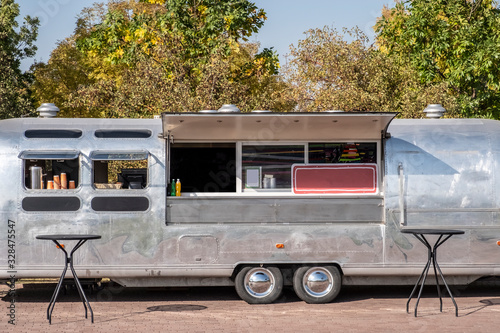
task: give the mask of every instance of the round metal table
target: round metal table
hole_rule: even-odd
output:
[[[73,266],[73,254],[86,242],[89,240],[101,239],[101,235],[75,234],[58,234],[56,235],[40,235],[36,236],[37,239],[53,241],[57,246],[60,249],[65,253],[65,265],[59,281],[49,303],[47,310],[47,318],[51,325],[51,316],[65,276],[68,266],[69,266],[72,273],[79,294],[85,309],[85,318],[88,318],[87,313],[87,306],[91,314],[91,322],[94,323],[93,313],[92,309],[85,295],[82,287]],[[78,241],[71,251],[69,256],[63,245],[60,244],[60,241],[71,241],[74,240]]]
[[[431,263],[433,266],[438,294],[440,299],[440,310],[442,313],[442,299],[439,285],[437,272],[438,272],[450,296],[455,307],[455,313],[458,317],[458,307],[452,294],[447,284],[437,261],[437,248],[454,235],[464,234],[465,232],[461,230],[439,229],[431,229],[425,228],[413,229],[407,228],[409,229],[402,229],[401,232],[412,234],[428,248],[428,260],[408,299],[406,307],[407,313],[409,309],[409,303],[420,283],[420,287],[414,313],[415,317],[417,316],[417,310],[418,306],[425,282]],[[439,236],[433,246],[431,246],[425,235],[437,235]]]

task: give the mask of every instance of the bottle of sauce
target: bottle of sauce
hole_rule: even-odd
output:
[[[177,179],[177,182],[175,184],[175,195],[177,196],[181,196],[181,184],[180,179]]]
[[[170,185],[171,186],[170,189],[170,195],[172,196],[176,196],[176,186],[175,179],[172,179],[172,181]]]

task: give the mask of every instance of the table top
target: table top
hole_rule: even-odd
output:
[[[402,229],[401,231],[402,233],[419,234],[443,235],[454,235],[463,234],[466,232],[462,230],[447,229],[443,229],[423,228],[419,228],[411,229],[413,228],[408,228],[406,229]]]
[[[101,237],[100,235],[82,234],[56,234],[52,235],[40,235],[36,236],[36,239],[49,240],[85,240],[100,239]]]

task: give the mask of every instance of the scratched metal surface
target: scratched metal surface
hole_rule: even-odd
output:
[[[445,271],[458,277],[499,274],[500,257],[496,251],[496,240],[500,239],[498,182],[499,122],[483,120],[396,120],[388,127],[392,137],[386,140],[382,194],[377,196],[331,197],[299,197],[281,196],[269,198],[246,197],[166,198],[165,185],[165,141],[157,136],[162,133],[161,120],[31,119],[0,121],[0,191],[0,219],[0,278],[8,278],[7,259],[8,220],[15,221],[17,277],[58,277],[64,258],[51,242],[34,239],[39,234],[76,233],[100,234],[102,239],[89,242],[77,252],[75,263],[82,278],[108,277],[127,285],[212,285],[229,284],[233,269],[240,264],[289,264],[305,262],[337,263],[347,277],[372,277],[383,284],[386,279],[378,277],[410,276],[417,275],[426,259],[425,249],[413,236],[399,233],[401,227],[425,227],[456,228],[467,230],[464,236],[455,236],[440,249],[439,258]],[[78,149],[81,153],[81,186],[72,194],[81,199],[82,206],[77,212],[24,212],[21,207],[22,198],[41,195],[23,187],[22,160],[18,158],[20,151],[42,149]],[[150,152],[150,184],[147,189],[98,191],[93,188],[90,153],[95,150],[143,149]],[[150,200],[150,209],[145,212],[106,213],[92,211],[90,201],[96,195],[145,196]],[[79,128],[83,130],[82,138],[69,140],[25,139],[22,134],[26,128]],[[154,132],[150,139],[96,139],[92,133],[98,128],[149,128]],[[405,186],[400,191],[401,177]]]
[[[467,119],[423,119],[421,120],[394,120],[388,129],[392,137],[386,141],[385,154],[386,183],[385,194],[386,226],[386,262],[392,265],[400,265],[425,261],[425,251],[416,239],[410,235],[403,235],[397,231],[402,227],[416,227],[449,228],[465,230],[465,235],[452,237],[439,251],[439,262],[449,263],[450,267],[463,268],[463,272],[488,272],[494,274],[499,272],[500,258],[496,241],[500,239],[499,200],[500,183],[498,178],[500,141],[500,122],[491,120]]]

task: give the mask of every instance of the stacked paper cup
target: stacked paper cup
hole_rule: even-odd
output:
[[[67,177],[66,173],[61,173],[60,176],[60,181],[61,189],[65,189],[69,188],[67,186],[68,183],[67,182]]]
[[[60,189],[61,187],[60,176],[58,175],[54,175],[53,178],[54,185],[54,189]]]

